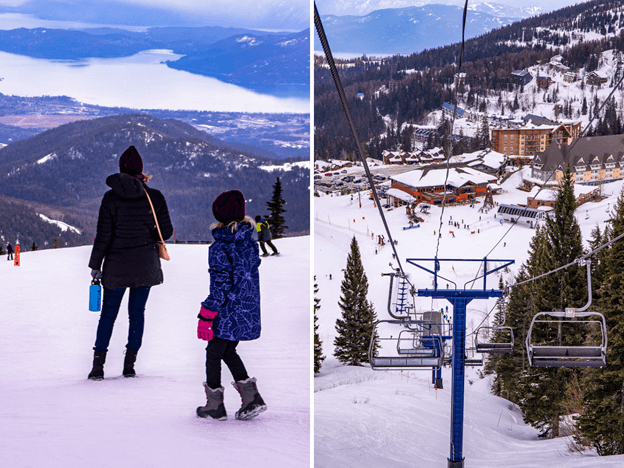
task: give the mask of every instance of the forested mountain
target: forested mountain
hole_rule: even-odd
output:
[[[501,90],[522,93],[521,87],[513,84],[511,72],[549,61],[552,56],[561,53],[564,62],[572,71],[582,69],[586,74],[597,69],[601,52],[612,49],[619,51],[624,50],[624,12],[621,2],[608,0],[588,2],[520,21],[466,41],[462,71],[466,73],[466,82],[457,88],[463,100],[460,105],[485,112],[488,105],[499,99]],[[396,56],[378,59],[337,60],[340,74],[361,140],[367,142],[368,155],[380,158],[383,149],[394,148],[401,143],[400,127],[405,123],[417,124],[431,112],[440,109],[443,102],[452,102],[452,85],[460,50],[460,43],[406,56]],[[315,61],[315,158],[335,158],[351,153],[355,150],[331,76],[323,58],[316,56]],[[572,40],[573,34],[586,35],[586,40]],[[390,127],[385,124],[384,118],[393,123]]]
[[[211,204],[215,197],[224,190],[241,189],[248,201],[247,209],[250,214],[267,214],[266,203],[271,197],[273,184],[280,176],[286,207],[285,218],[290,229],[286,234],[309,232],[309,170],[295,167],[288,171],[269,172],[260,166],[274,163],[270,160],[233,149],[226,144],[184,123],[174,120],[162,120],[147,115],[127,114],[71,123],[46,131],[26,140],[16,142],[0,150],[0,194],[26,202],[40,203],[66,214],[81,214],[79,221],[65,221],[85,231],[84,244],[91,241],[101,197],[108,188],[105,184],[106,177],[118,171],[118,157],[129,145],[134,145],[143,157],[145,172],[153,176],[150,185],[162,191],[167,200],[178,240],[208,240],[212,219]],[[16,235],[16,231],[26,232],[15,224],[8,234],[7,227],[0,227],[5,234]]]

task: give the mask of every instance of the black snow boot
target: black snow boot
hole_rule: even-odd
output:
[[[125,354],[123,373],[123,376],[128,378],[131,377],[137,377],[134,369],[134,365],[137,356],[138,350],[133,350],[127,348]]]
[[[254,418],[262,412],[267,411],[267,406],[258,392],[255,378],[249,378],[245,380],[231,383],[237,390],[241,396],[242,402],[241,408],[236,412],[235,417],[238,420],[249,420]]]
[[[215,389],[209,388],[205,382],[204,387],[207,399],[206,405],[198,407],[196,411],[198,417],[215,419],[221,421],[227,420],[227,416],[223,401],[224,399],[224,388],[222,387]]]
[[[94,354],[93,367],[89,375],[88,374],[88,379],[93,380],[104,380],[104,373],[103,369],[106,358],[107,351],[101,352],[97,352],[97,350]]]

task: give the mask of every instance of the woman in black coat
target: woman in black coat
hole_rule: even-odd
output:
[[[96,236],[89,263],[94,279],[101,279],[104,290],[104,298],[95,343],[93,369],[87,378],[100,381],[104,377],[103,368],[113,328],[125,290],[130,287],[129,306],[129,333],[123,372],[124,377],[135,377],[134,363],[142,341],[144,325],[144,311],[150,288],[163,282],[163,278],[157,244],[160,239],[146,191],[151,200],[163,238],[168,239],[173,232],[166,202],[160,191],[147,187],[148,176],[142,173],[143,165],[141,157],[134,146],[130,146],[121,156],[119,161],[120,173],[108,177],[105,182],[112,189],[105,193],[100,207]]]

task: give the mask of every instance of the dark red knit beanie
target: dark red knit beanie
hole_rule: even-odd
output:
[[[143,169],[143,164],[142,159],[136,148],[133,146],[128,147],[120,157],[119,162],[119,166],[120,172],[132,175],[137,175],[142,173]]]
[[[212,207],[213,214],[216,220],[224,224],[228,224],[233,221],[241,221],[245,216],[245,202],[243,194],[237,190],[234,190],[222,193],[214,200]]]

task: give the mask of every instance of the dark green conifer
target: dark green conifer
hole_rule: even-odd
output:
[[[325,357],[322,353],[322,342],[320,339],[318,332],[317,315],[317,311],[320,310],[320,299],[316,296],[319,290],[317,282],[314,285],[314,291],[315,295],[314,300],[314,372],[315,374],[319,373],[321,367]]]
[[[599,288],[599,310],[605,317],[607,325],[608,343],[606,368],[591,370],[584,380],[583,411],[577,422],[577,428],[580,433],[576,441],[587,440],[599,455],[613,455],[624,454],[624,316],[622,312],[624,305],[624,242],[619,240],[602,250],[604,255],[600,266],[605,275]],[[619,196],[613,217],[610,221],[609,238],[613,239],[624,232],[624,191]]]
[[[372,304],[367,300],[368,282],[362,263],[357,241],[354,235],[351,244],[350,252],[348,256],[344,279],[341,285],[341,296],[338,304],[343,314],[336,322],[336,328],[338,335],[334,341],[335,348],[334,355],[340,362],[351,365],[359,365],[369,361],[368,352],[374,324],[376,320],[376,315]]]
[[[522,397],[521,390],[523,386],[521,381],[528,367],[528,363],[525,345],[526,336],[535,308],[536,287],[534,282],[529,282],[518,286],[514,286],[510,290],[506,311],[506,324],[512,328],[514,335],[514,348],[512,353],[501,355],[496,361],[492,390],[495,395],[503,397],[517,404],[521,402]],[[543,230],[539,225],[528,249],[529,257],[526,263],[521,266],[515,279],[515,283],[521,283],[543,272],[538,266],[546,248],[546,238]]]
[[[282,196],[282,185],[279,177],[278,176],[275,183],[273,186],[273,195],[270,201],[266,203],[270,213],[267,219],[269,223],[272,235],[275,239],[284,237],[284,231],[289,228],[285,224],[285,218],[281,215],[287,211],[283,207],[286,203]]]
[[[577,369],[555,368],[528,368],[521,380],[521,407],[524,413],[524,420],[541,431],[541,435],[547,437],[559,437],[559,433],[561,417],[565,415],[564,395],[561,389],[561,383],[569,380],[573,373],[579,373]],[[554,217],[547,220],[544,230],[546,248],[542,249],[535,273],[542,273],[554,270],[579,258],[583,253],[581,233],[574,214],[576,207],[573,184],[568,166],[561,184],[554,206]],[[535,281],[536,292],[534,313],[545,311],[564,311],[566,307],[582,307],[587,301],[587,281],[585,268],[574,265]],[[578,345],[584,341],[583,333],[585,329],[582,325],[559,325],[535,327],[531,339],[531,343],[545,345]]]

